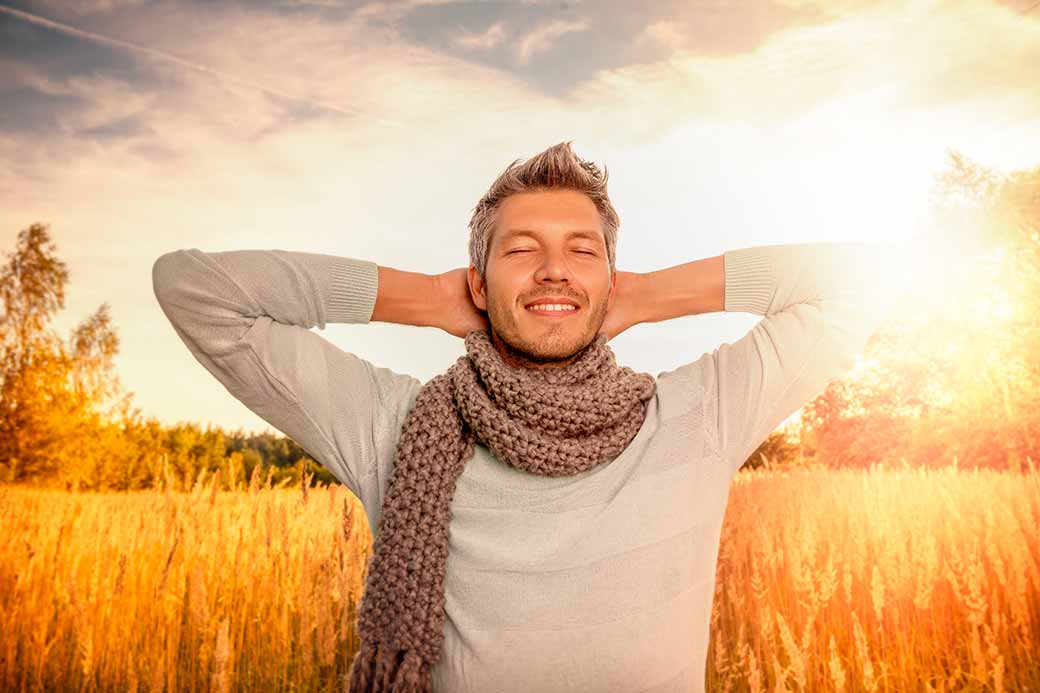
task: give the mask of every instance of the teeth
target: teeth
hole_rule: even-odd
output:
[[[531,310],[573,310],[577,309],[573,306],[562,304],[542,304],[540,305],[532,306],[527,309]]]

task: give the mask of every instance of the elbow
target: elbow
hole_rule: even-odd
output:
[[[869,338],[873,332],[872,326],[864,321],[852,327],[836,327],[830,331],[830,338],[826,341],[829,345],[829,352],[834,371],[841,378],[854,368],[860,357],[864,354]]]
[[[865,347],[870,338],[885,320],[887,312],[876,296],[860,293],[821,301],[818,305],[826,324],[826,334],[836,349],[858,355]]]
[[[163,254],[154,261],[152,268],[152,281],[153,293],[159,303],[163,305],[176,287],[177,277],[183,274],[178,268],[182,264],[182,250],[175,250]]]

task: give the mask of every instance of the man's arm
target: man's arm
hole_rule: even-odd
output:
[[[339,348],[309,329],[329,322],[364,323],[375,320],[421,325],[433,311],[420,304],[431,279],[426,275],[397,271],[365,260],[327,255],[277,250],[247,250],[207,253],[193,247],[160,255],[153,265],[153,290],[164,313],[193,355],[235,398],[292,439],[329,470],[363,502],[371,519],[378,511],[401,425],[421,386],[416,378],[379,367]]]
[[[892,244],[825,242],[760,246],[731,250],[724,254],[642,276],[639,303],[646,306],[646,321],[663,320],[678,316],[719,310],[749,312],[764,316],[746,335],[733,344],[725,343],[691,363],[659,376],[664,382],[674,378],[691,385],[690,397],[702,386],[709,405],[704,409],[713,420],[704,421],[707,434],[713,437],[725,462],[736,472],[753,450],[785,419],[821,393],[830,382],[844,376],[882,320],[889,316],[907,273],[898,246]]]
[[[685,316],[725,310],[725,284],[724,255],[701,259],[653,272],[637,275],[640,286],[637,301],[639,317],[638,322],[659,322]]]

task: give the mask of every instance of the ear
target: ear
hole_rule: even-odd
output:
[[[486,282],[475,266],[470,265],[468,269],[468,283],[470,291],[471,299],[476,307],[487,313],[486,286]]]
[[[612,269],[611,272],[611,284],[608,299],[607,313],[613,308],[615,299],[616,291],[617,271]]]

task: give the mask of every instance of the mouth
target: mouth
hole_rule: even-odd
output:
[[[534,307],[524,309],[526,312],[538,317],[551,318],[555,318],[560,319],[577,314],[581,310],[578,307],[558,309]]]

